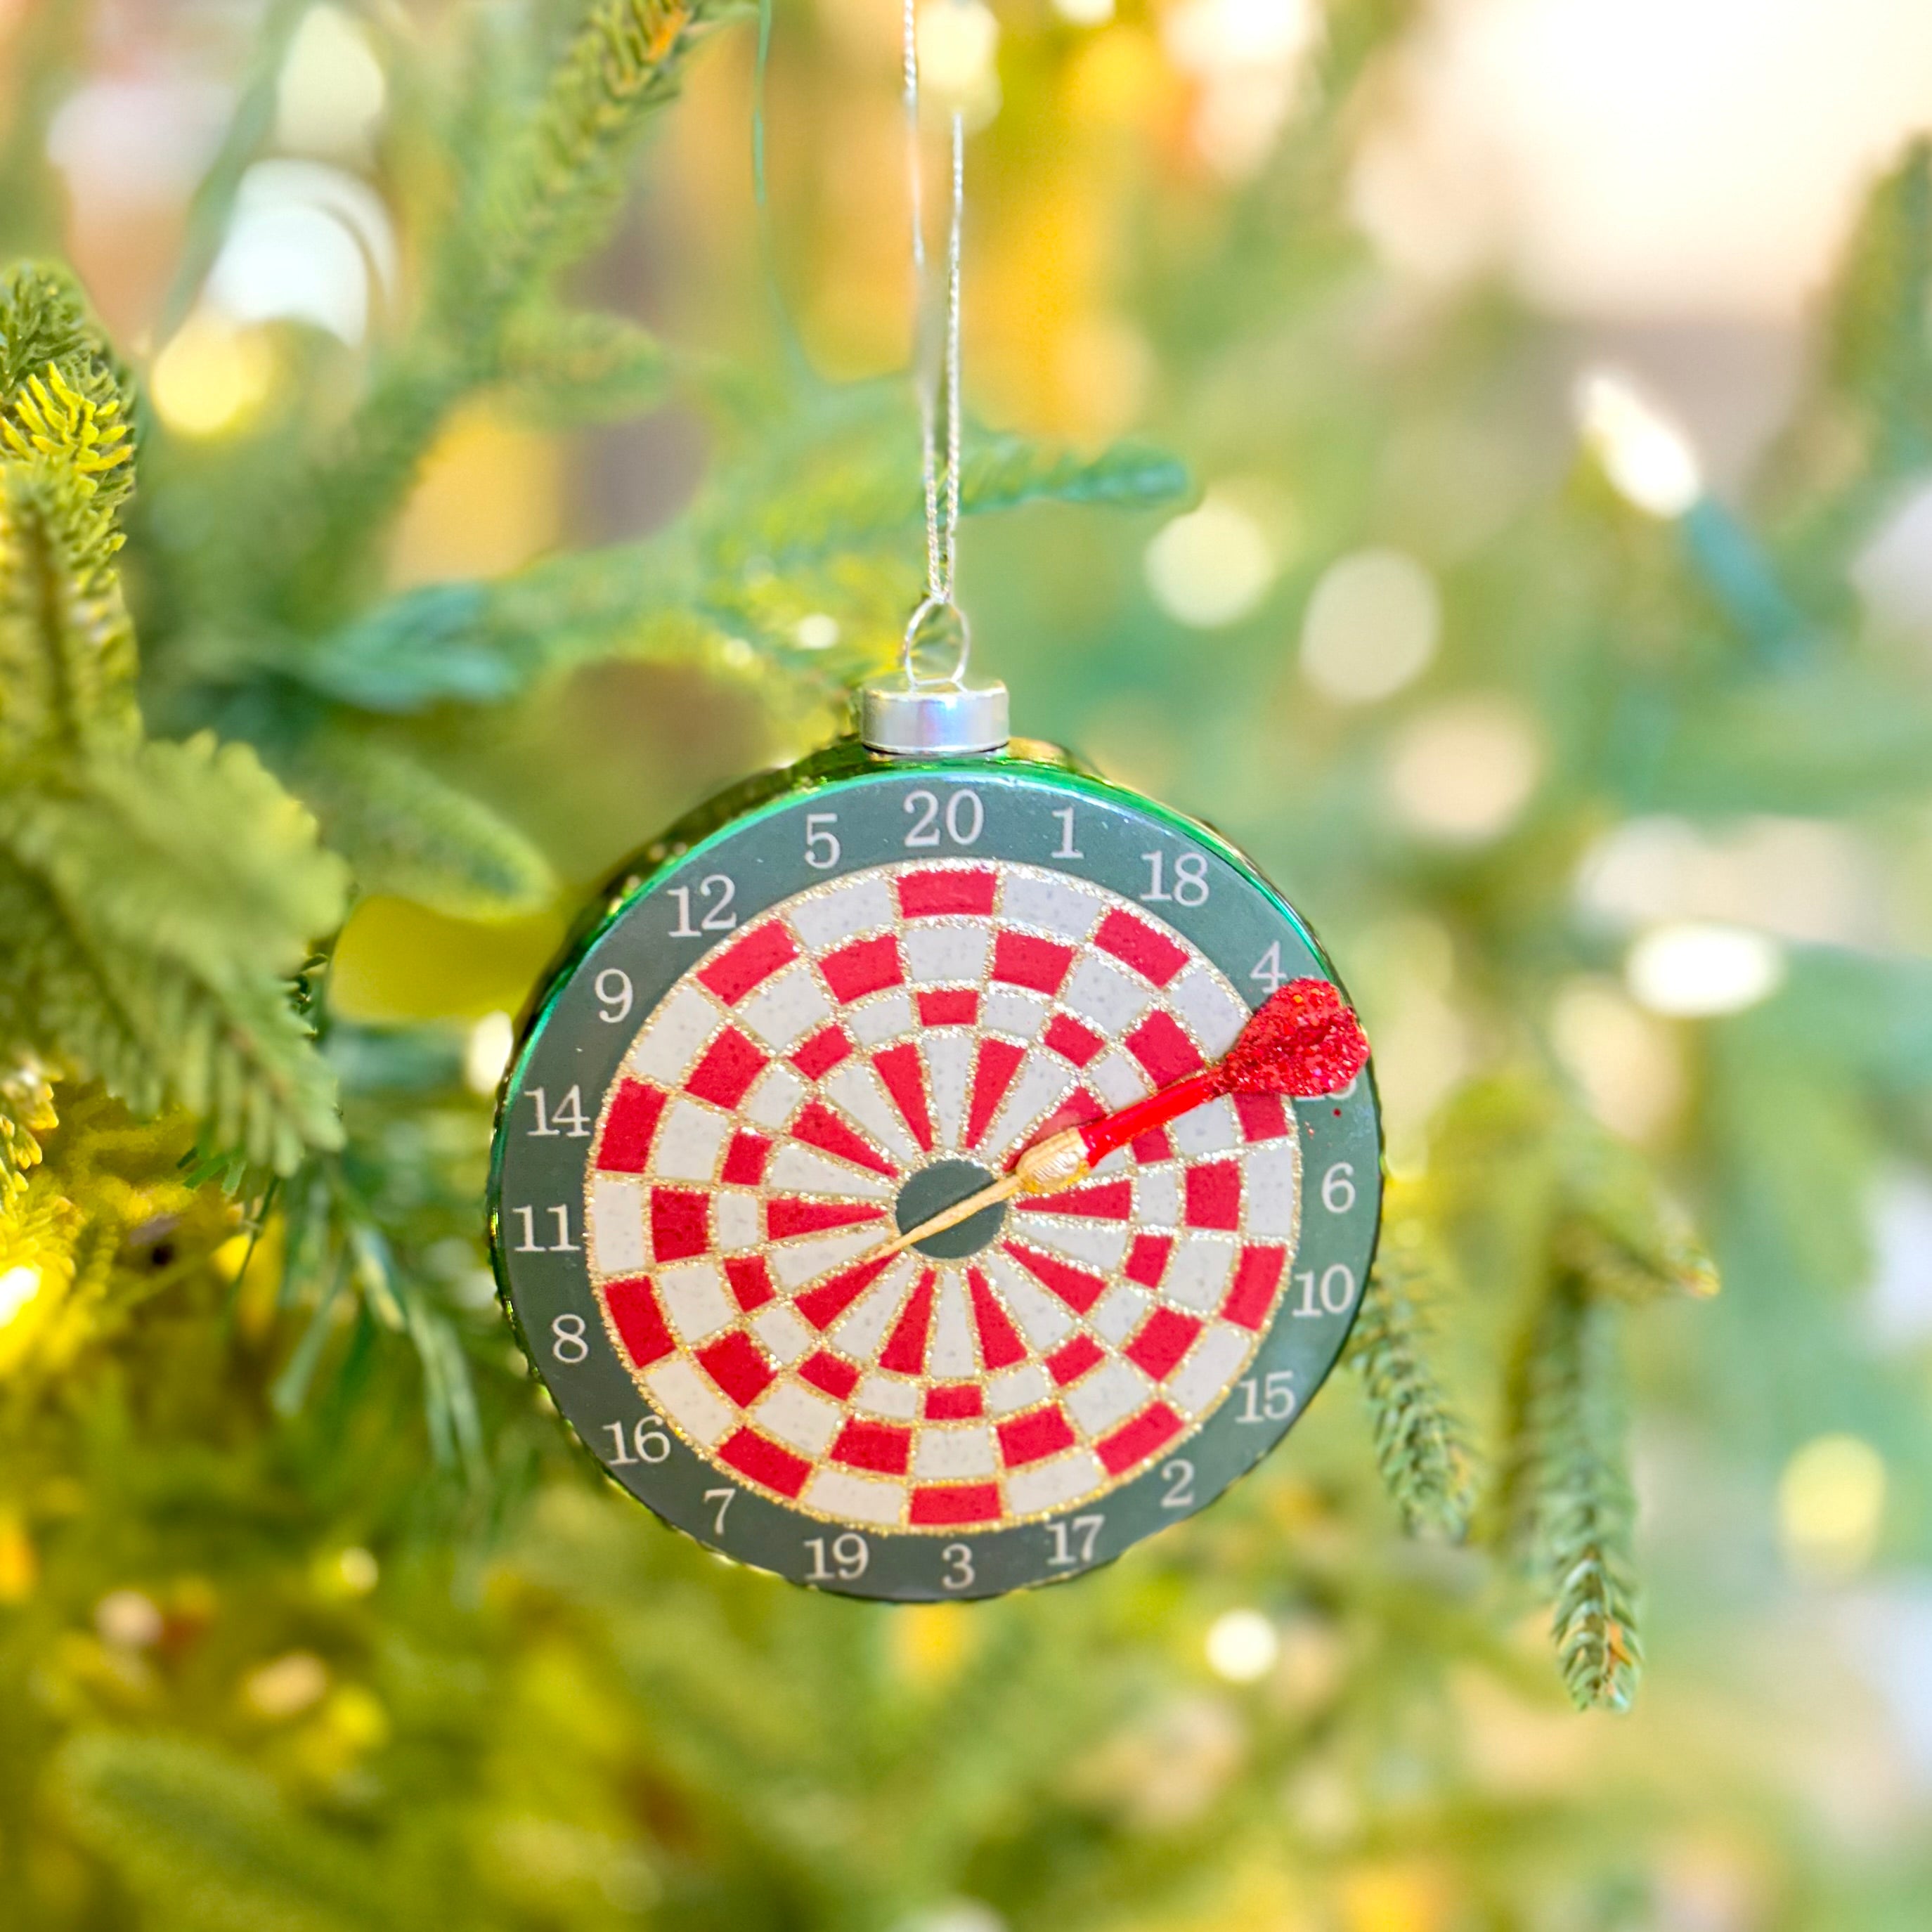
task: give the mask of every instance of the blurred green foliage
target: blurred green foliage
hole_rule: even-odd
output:
[[[976,525],[964,557],[984,654],[1014,685],[1024,728],[1093,744],[1122,770],[1222,824],[1312,909],[1348,962],[1392,1088],[1450,1033],[1464,1042],[1424,1132],[1406,1118],[1384,1262],[1352,1347],[1365,1400],[1331,1390],[1267,1469],[1209,1513],[1080,1586],[971,1610],[889,1610],[812,1596],[695,1550],[604,1487],[526,1377],[493,1303],[478,1244],[486,1105],[465,1078],[464,1030],[452,1020],[380,1025],[340,1010],[327,952],[346,882],[460,922],[551,909],[613,856],[587,721],[610,693],[656,730],[662,771],[621,767],[624,836],[639,843],[709,754],[796,745],[894,642],[919,586],[912,412],[896,385],[832,384],[782,356],[728,358],[584,304],[580,267],[610,237],[640,150],[700,44],[726,23],[668,0],[448,9],[432,27],[379,6],[362,13],[394,103],[375,167],[412,278],[400,312],[352,356],[297,324],[279,332],[284,375],[239,432],[205,440],[145,403],[67,280],[16,268],[0,290],[0,1848],[11,1910],[23,1926],[266,1932],[443,1924],[574,1932],[632,1923],[689,1932],[1899,1930],[1923,1923],[1924,1834],[1834,1836],[1807,1782],[1812,1740],[1770,1694],[1761,1600],[1783,1588],[1767,1539],[1768,1490],[1808,1437],[1853,1426],[1880,1448],[1900,1490],[1888,1554],[1924,1562],[1923,1355],[1869,1346],[1857,1298],[1870,1273],[1865,1206],[1875,1177],[1932,1156],[1932,974],[1920,962],[1844,944],[1788,947],[1774,993],[1746,1012],[1702,1022],[1640,1022],[1676,1058],[1684,1097],[1647,1132],[1646,1154],[1606,1130],[1564,1029],[1580,991],[1602,998],[1620,949],[1576,908],[1578,863],[1607,828],[1674,814],[1706,825],[1743,814],[1827,820],[1924,875],[1930,704],[1922,658],[1864,623],[1851,561],[1929,461],[1932,162],[1915,152],[1873,197],[1804,398],[1746,514],[1707,499],[1672,522],[1645,518],[1538,437],[1536,323],[1490,296],[1426,314],[1371,258],[1346,209],[1351,120],[1407,9],[1336,0],[1307,99],[1251,182],[1212,194],[1144,161],[1118,188],[1153,440],[1094,451],[980,429],[968,440],[968,512],[1026,514]],[[504,575],[388,590],[385,561],[424,458],[480,400],[562,434],[668,401],[704,421],[710,439],[694,502],[663,529]],[[1345,707],[1298,678],[1292,640],[1312,590],[1337,556],[1400,544],[1440,586],[1444,643],[1413,686],[1384,704]],[[1190,472],[1286,502],[1266,594],[1238,621],[1189,631],[1144,586],[1138,560]],[[1520,808],[1479,838],[1450,841],[1390,806],[1390,776],[1415,733],[1472,700],[1510,720],[1535,766]],[[191,214],[171,325],[191,313],[249,164],[271,142],[280,63],[304,8],[268,9],[260,53]],[[33,118],[59,95],[82,10],[44,5],[16,94],[9,239],[45,249],[55,212]],[[1673,1499],[1660,1511],[1654,1612],[1639,1636],[1628,1416]],[[1202,1640],[1226,1612],[1257,1607],[1274,1620],[1279,1661],[1259,1683],[1231,1684],[1206,1666]],[[1073,58],[1064,28],[1013,26],[1004,58],[1016,98],[1042,98]],[[1675,1204],[1714,1235],[1727,1293]],[[1731,1916],[1688,1916],[1716,1884]]]

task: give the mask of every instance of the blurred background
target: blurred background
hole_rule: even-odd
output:
[[[1506,1471],[1541,1278],[1516,1211],[1543,1116],[1496,1099],[1519,1073],[1652,1162],[1716,1248],[1725,1291],[1654,1300],[1621,1322],[1649,1672],[1630,1713],[1577,1714],[1550,1654],[1548,1593],[1494,1552],[1404,1538],[1354,1376],[1341,1372],[1264,1470],[1197,1520],[1073,1587],[991,1607],[893,1610],[818,1599],[717,1564],[602,1486],[522,1378],[476,1241],[481,1146],[514,1018],[584,897],[626,853],[709,792],[833,728],[842,675],[873,660],[910,600],[908,524],[864,577],[828,568],[742,622],[602,648],[494,703],[370,705],[361,739],[484,800],[533,858],[491,903],[364,874],[328,1006],[345,1038],[430,1040],[448,1090],[369,1130],[398,1224],[430,1214],[399,1178],[434,1143],[458,1175],[410,1264],[448,1318],[479,1389],[481,1448],[442,1468],[400,1338],[320,1324],[251,1256],[289,1238],[273,1209],[196,1276],[33,1373],[34,1282],[0,1272],[0,1855],[22,1928],[644,1926],[682,1932],[1915,1932],[1932,1922],[1932,14],[1918,0],[932,0],[921,17],[933,92],[964,104],[966,400],[990,429],[1098,452],[1124,437],[1186,466],[1190,493],[1161,506],[1040,503],[970,521],[962,570],[981,661],[1006,678],[1021,729],[1076,748],[1243,844],[1310,914],[1375,1040],[1397,1191],[1406,1187],[1448,1258],[1431,1301],[1436,1373],[1469,1421],[1478,1469]],[[415,0],[0,0],[0,240],[68,261],[136,368],[158,476],[128,580],[150,658],[149,728],[250,724],[184,697],[192,506],[252,516],[245,452],[326,434],[407,339],[435,198],[413,194],[485,16],[527,14],[529,45],[562,46],[582,8]],[[438,427],[384,548],[372,598],[542,581],[548,560],[728,525],[799,390],[896,380],[909,352],[898,16],[890,0],[776,0],[754,182],[757,20],[718,25],[655,122],[609,242],[569,272],[572,299],[649,327],[682,373],[636,408],[591,413],[478,388]],[[880,462],[916,462],[909,412],[877,432]]]

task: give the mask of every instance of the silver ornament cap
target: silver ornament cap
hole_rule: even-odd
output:
[[[892,672],[863,684],[858,694],[859,732],[865,747],[888,755],[914,757],[987,754],[1003,749],[1010,739],[1008,688],[1000,680],[972,681],[968,677],[969,639],[963,615],[946,599],[928,598],[909,622],[900,664]],[[951,668],[941,676],[927,674],[920,665],[936,632],[950,632],[954,652]]]

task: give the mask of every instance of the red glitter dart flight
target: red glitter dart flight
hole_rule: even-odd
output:
[[[884,1244],[866,1260],[881,1260],[1016,1194],[1040,1195],[1058,1192],[1080,1182],[1109,1154],[1214,1100],[1235,1092],[1310,1097],[1340,1091],[1351,1083],[1369,1058],[1369,1045],[1354,1014],[1327,980],[1304,977],[1283,984],[1254,1012],[1232,1046],[1218,1063],[1100,1119],[1057,1132],[1024,1150],[1009,1174]]]

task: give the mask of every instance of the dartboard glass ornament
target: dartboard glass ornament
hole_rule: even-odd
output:
[[[1247,860],[1204,826],[1005,733],[1003,688],[868,691],[864,734],[724,796],[650,846],[615,882],[535,1002],[501,1098],[489,1205],[505,1302],[555,1404],[611,1476],[665,1519],[726,1556],[830,1591],[903,1600],[980,1597],[1081,1574],[1206,1504],[1280,1440],[1341,1351],[1372,1256],[1381,1199],[1379,1120],[1364,1047],[1324,1059],[1320,1041],[1287,1090],[1243,1090],[1230,1049],[1291,1006],[1360,1039],[1308,928]]]

